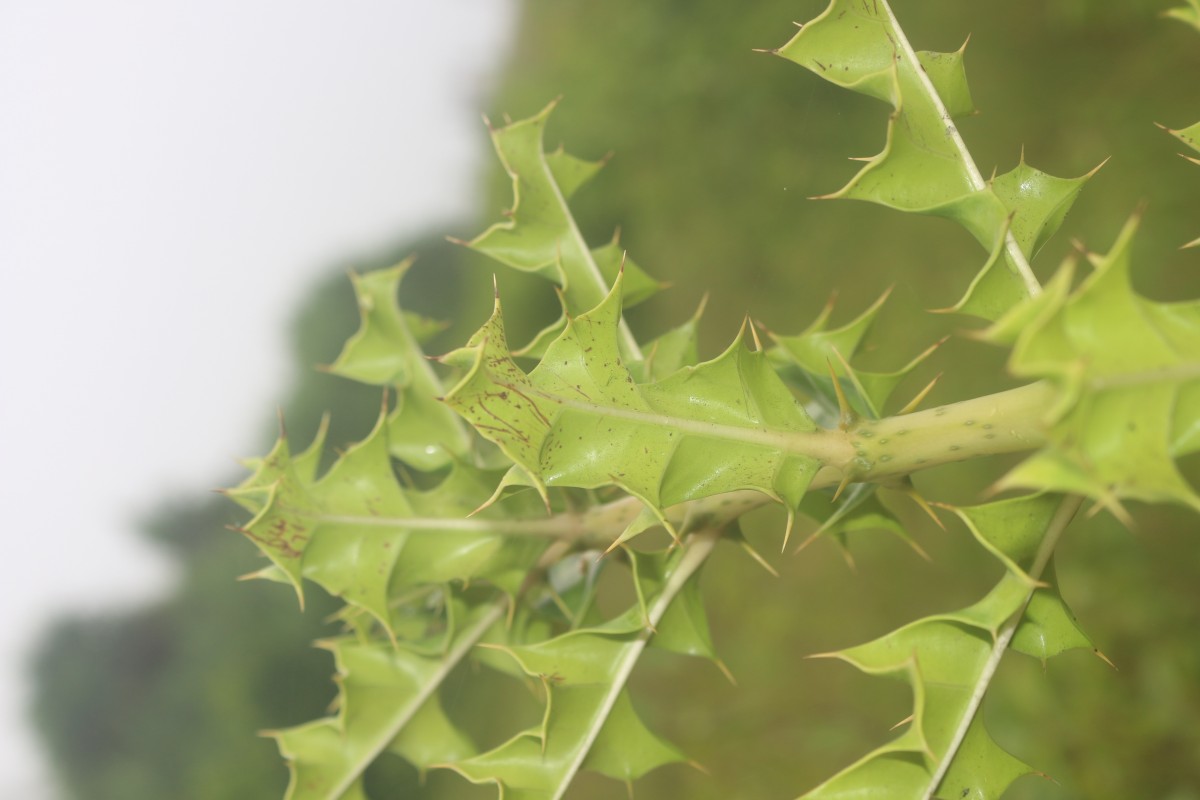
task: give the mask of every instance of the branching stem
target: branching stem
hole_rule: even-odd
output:
[[[923,469],[977,457],[1036,449],[1046,441],[1040,417],[1054,395],[1048,383],[1039,383],[900,416],[864,421],[846,430],[824,429],[802,435],[748,431],[799,454],[813,456],[825,463],[809,485],[810,490],[838,486],[849,476],[853,482],[885,482]],[[320,521],[391,529],[470,534],[497,534],[568,540],[580,546],[606,548],[636,517],[644,506],[637,498],[627,497],[580,511],[567,511],[550,516],[508,519],[321,515]],[[759,491],[742,490],[681,503],[666,509],[665,516],[674,526],[695,529],[726,524],[742,514],[773,500]],[[749,429],[720,426],[734,433]]]

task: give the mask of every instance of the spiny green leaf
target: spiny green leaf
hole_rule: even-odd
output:
[[[1051,523],[1061,501],[1057,495],[1043,494],[973,506],[957,507],[953,510],[966,524],[976,539],[1001,560],[1012,575],[1021,576],[1026,585],[1034,586],[1035,590],[1010,644],[1012,649],[1043,661],[1065,650],[1079,648],[1095,649],[1092,642],[1079,626],[1059,592],[1052,560],[1048,563],[1037,582],[1025,572],[1032,567],[1044,531]]]
[[[1200,509],[1200,499],[1179,472],[1173,459],[1200,447],[1200,302],[1156,303],[1136,295],[1130,281],[1130,251],[1137,225],[1136,216],[1127,223],[1108,255],[1089,257],[1094,271],[1077,290],[1070,291],[1072,265],[1068,262],[1043,294],[1014,309],[984,334],[992,341],[1014,345],[1008,368],[1017,376],[1047,379],[1057,391],[1057,401],[1046,413],[1049,429],[1049,444],[1006,476],[1000,484],[1087,494],[1122,516],[1121,499],[1181,502]]]
[[[384,642],[365,642],[352,639],[333,640],[324,645],[334,653],[340,690],[338,716],[271,733],[288,761],[291,774],[286,800],[355,800],[365,798],[360,781],[365,770],[385,749],[395,752],[423,771],[433,764],[466,758],[477,750],[468,738],[450,723],[442,710],[437,693],[448,674],[485,632],[503,621],[505,603],[495,602],[469,609],[457,609],[462,618],[449,620],[455,626],[438,654],[428,656]],[[462,606],[457,600],[451,606]]]
[[[651,636],[661,635],[670,626],[682,625],[684,630],[668,642],[667,648],[696,638],[698,611],[686,587],[696,580],[696,573],[717,541],[713,531],[660,558],[633,557],[640,601],[621,615],[597,627],[573,630],[546,641],[500,647],[519,664],[524,673],[541,680],[548,696],[542,725],[519,734],[491,751],[448,765],[472,782],[497,784],[502,800],[559,800],[580,768],[592,769],[627,782],[658,766],[682,760],[681,753],[645,728],[633,709],[624,685]],[[670,609],[682,596],[687,607],[683,613],[671,614]]]
[[[495,224],[466,244],[513,268],[541,275],[561,287],[564,305],[569,315],[577,315],[599,304],[610,288],[623,259],[615,241],[593,253],[584,240],[566,202],[572,194],[601,168],[603,162],[588,162],[568,155],[560,149],[547,155],[543,143],[545,124],[558,101],[553,102],[535,116],[490,131],[497,154],[513,182],[514,202],[507,221]],[[633,298],[639,300],[653,293],[659,285],[628,259],[624,263]],[[638,349],[630,334],[622,330],[622,347],[627,358],[636,358]]]
[[[1177,130],[1163,127],[1167,131],[1196,152],[1200,152],[1200,121],[1188,127]],[[1200,246],[1200,237],[1182,246],[1186,248]],[[1185,155],[1184,158],[1196,164],[1200,164],[1200,159]],[[1182,9],[1178,9],[1187,13],[1197,13]],[[1200,29],[1200,22],[1194,22],[1198,29]],[[1200,2],[1200,0],[1192,0],[1192,2]]]
[[[1010,643],[1011,649],[1043,661],[1066,650],[1085,648],[1098,653],[1092,641],[1079,625],[1060,593],[1052,560],[1040,578],[1045,585],[1036,589]]]
[[[833,0],[822,14],[799,31],[785,46],[773,51],[837,85],[882,100],[893,107],[885,146],[846,186],[828,197],[862,199],[905,211],[947,217],[960,223],[993,255],[985,266],[986,282],[977,278],[970,294],[955,306],[955,310],[991,316],[1038,289],[1027,261],[1058,227],[1088,175],[1075,179],[1057,179],[1021,164],[1008,174],[986,182],[972,160],[952,120],[974,111],[963,67],[963,49],[953,53],[913,52],[885,0]]]
[[[809,492],[800,506],[801,513],[818,523],[819,527],[800,547],[805,546],[818,536],[833,537],[845,550],[847,534],[860,531],[881,530],[893,534],[904,542],[923,558],[928,558],[927,554],[912,538],[903,524],[879,499],[880,486],[872,483],[853,484],[843,491],[835,502],[830,492]]]
[[[662,286],[650,278],[625,255],[618,242],[616,234],[609,244],[591,250],[592,256],[608,287],[617,280],[617,275],[625,271],[626,292],[631,292],[633,296],[626,296],[625,307],[631,307],[658,291]],[[538,332],[532,340],[513,353],[524,358],[541,358],[549,345],[562,334],[571,313],[564,298],[560,297],[564,303],[563,312],[558,319]]]
[[[268,454],[262,458],[245,459],[243,463],[252,473],[235,488],[224,491],[225,495],[254,514],[258,514],[269,501],[272,487],[288,468],[302,481],[311,482],[315,479],[328,432],[330,419],[327,413],[322,418],[313,440],[304,452],[295,456],[291,455],[286,435],[279,437]]]
[[[842,413],[831,375],[836,375],[841,385],[841,390],[857,416],[879,418],[883,407],[900,381],[932,353],[934,348],[929,348],[899,370],[887,373],[858,370],[849,366],[890,292],[885,294],[856,318],[838,328],[829,328],[827,322],[832,309],[832,300],[805,331],[796,335],[769,335],[776,345],[770,355],[778,363],[798,367],[799,373],[784,371],[784,375],[821,405],[824,411],[822,422],[833,426]]]
[[[331,373],[369,384],[396,387],[398,405],[390,417],[392,455],[421,470],[432,470],[446,466],[453,459],[468,460],[471,449],[471,437],[458,418],[435,399],[443,393],[441,382],[418,344],[419,337],[409,328],[414,318],[399,307],[398,287],[413,262],[410,258],[391,268],[371,272],[364,275],[351,274],[360,315],[360,329],[348,340],[336,361],[326,369]],[[430,324],[422,322],[422,329]]]
[[[650,341],[645,349],[646,355],[645,365],[646,377],[651,380],[662,379],[685,367],[696,364],[699,359],[698,352],[698,325],[708,300],[705,296],[690,319]]]
[[[1166,129],[1170,134],[1174,136],[1194,151],[1200,152],[1200,122],[1182,129]]]
[[[1061,523],[1061,498],[1044,494],[956,509],[976,538],[1006,565],[1006,573],[992,591],[977,603],[952,613],[935,615],[913,622],[872,642],[828,655],[843,659],[866,672],[901,679],[912,687],[914,706],[908,729],[899,738],[876,750],[806,794],[804,798],[888,798],[970,798],[997,800],[1012,781],[1030,769],[998,746],[988,734],[981,718],[981,701],[1001,655],[1008,646],[1043,659],[1072,647],[1091,647],[1064,605],[1050,573],[1036,563],[1048,531]],[[1025,614],[1014,630],[1012,619],[1021,610]],[[1040,582],[1043,576],[1051,578],[1048,587]]]
[[[268,501],[243,531],[285,573],[302,598],[302,577],[314,581],[331,593],[371,613],[391,631],[391,596],[407,586],[484,578],[513,592],[546,544],[537,536],[504,535],[547,524],[542,507],[525,503],[508,503],[504,509],[490,509],[471,519],[465,518],[486,500],[493,487],[472,468],[460,464],[436,487],[426,492],[401,488],[391,468],[388,419],[381,417],[370,437],[350,448],[321,479],[313,481],[306,461],[297,466],[289,457],[286,440],[280,439],[267,462],[276,477],[268,491]]]
[[[452,763],[452,768],[473,783],[492,783],[498,786],[500,800],[552,800],[561,796],[577,769],[590,769],[622,781],[631,781],[659,766],[684,760],[680,752],[647,729],[636,714],[626,692],[619,692],[602,719],[597,719],[597,709],[606,705],[609,697],[608,688],[599,684],[556,688],[543,725],[520,734],[492,751]],[[591,738],[586,756],[580,760],[580,744]]]
[[[767,363],[763,353],[749,351],[740,336],[722,356],[653,383],[638,385],[623,363],[616,346],[621,284],[620,279],[603,303],[572,321],[528,376],[512,359],[506,344],[500,307],[461,352],[450,355],[457,361],[475,360],[467,374],[445,400],[542,485],[588,488],[616,485],[642,500],[661,517],[665,508],[685,501],[739,489],[757,489],[780,501],[793,512],[828,451],[829,439],[820,433]]]
[[[1010,221],[1006,219],[997,233],[990,249],[988,258],[972,280],[962,297],[953,306],[933,310],[937,313],[959,313],[968,314],[990,320],[996,320],[1028,297],[1027,287],[1022,283],[1014,281],[1005,257]]]

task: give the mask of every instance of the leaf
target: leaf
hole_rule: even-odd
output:
[[[322,418],[313,440],[304,452],[295,456],[291,456],[286,436],[280,435],[269,454],[261,458],[247,459],[242,463],[253,471],[238,487],[224,491],[225,495],[252,513],[258,514],[270,500],[272,488],[285,471],[291,469],[297,478],[306,482],[312,482],[316,475],[328,433],[330,418],[326,413]]]
[[[1042,553],[1051,546],[1069,517],[1062,515],[1063,501],[1057,496],[1039,495],[956,509],[978,541],[1001,559],[1007,571],[990,593],[975,604],[955,612],[930,616],[902,627],[874,641],[824,656],[840,658],[868,673],[900,679],[911,685],[914,710],[905,732],[802,796],[824,800],[835,798],[972,798],[998,800],[1010,783],[1031,769],[998,746],[986,731],[980,711],[982,699],[1000,658],[1009,646],[1043,659],[1069,648],[1092,646],[1070,617],[1056,588],[1039,583],[1044,567]],[[1022,612],[1019,625],[1013,617]]]
[[[1199,30],[1200,30],[1200,0],[1186,0],[1188,5],[1173,8],[1163,12],[1163,15],[1172,18],[1179,20]]]
[[[617,486],[642,500],[663,521],[664,508],[686,501],[740,489],[757,489],[794,511],[822,461],[846,449],[818,430],[768,364],[763,353],[748,350],[741,335],[720,357],[652,383],[638,385],[622,361],[617,346],[621,280],[600,306],[572,320],[535,369],[527,376],[512,359],[506,344],[500,305],[464,349],[448,356],[458,363],[474,362],[460,383],[444,399],[541,485],[586,488]]]
[[[603,162],[589,162],[566,154],[561,148],[548,154],[543,147],[544,128],[557,100],[536,115],[489,131],[497,153],[513,183],[514,203],[506,221],[494,224],[466,245],[516,269],[540,275],[560,286],[567,314],[577,315],[601,303],[620,269],[626,271],[632,300],[637,301],[654,293],[660,285],[629,260],[624,260],[615,239],[608,245],[593,252],[585,242],[566,201],[603,166]],[[625,357],[633,359],[638,356],[638,346],[626,329],[622,327],[621,346]]]
[[[605,281],[605,286],[611,286],[621,272],[627,272],[627,282],[626,291],[632,291],[633,295],[626,298],[626,307],[631,307],[657,292],[662,285],[650,279],[639,267],[626,257],[624,252],[619,246],[616,235],[608,245],[592,250],[592,257]],[[513,353],[528,358],[542,358],[549,344],[560,335],[565,328],[570,311],[565,304],[565,298],[559,295],[564,304],[563,312],[558,319],[538,332],[534,339]]]
[[[447,466],[454,459],[467,460],[471,452],[472,439],[457,417],[435,399],[443,393],[441,382],[418,344],[419,336],[410,328],[415,318],[421,326],[421,333],[428,333],[429,323],[401,310],[397,298],[399,285],[413,262],[411,257],[394,267],[360,275],[351,273],[360,316],[360,329],[348,340],[338,358],[327,369],[330,373],[368,384],[395,387],[398,399],[395,410],[388,419],[392,455],[419,469],[432,470]]]
[[[695,537],[669,555],[655,561],[649,572],[636,566],[644,557],[634,556],[635,576],[641,600],[625,613],[597,627],[569,631],[550,640],[500,648],[528,675],[542,680],[547,696],[544,718],[539,726],[521,733],[492,750],[448,765],[473,783],[495,783],[503,800],[557,800],[563,796],[579,769],[590,769],[629,783],[657,766],[684,760],[679,751],[645,728],[633,708],[624,685],[649,640],[678,625],[683,629],[667,647],[695,638],[697,629],[695,597],[687,587],[695,582],[697,572],[717,542],[716,531]],[[681,598],[686,608],[683,612],[670,610]]]
[[[662,379],[687,366],[692,366],[699,360],[698,351],[698,325],[707,303],[707,297],[705,297],[689,320],[652,340],[646,348],[645,371],[649,379]]]
[[[792,382],[819,402],[825,411],[823,423],[835,424],[841,412],[831,374],[836,375],[841,385],[840,390],[858,416],[879,419],[883,407],[900,381],[921,363],[936,348],[929,348],[899,370],[888,373],[874,372],[852,369],[849,365],[890,292],[885,294],[855,319],[838,328],[828,329],[827,321],[832,309],[831,301],[808,328],[798,335],[769,335],[776,345],[771,355],[774,359],[799,369]]]
[[[487,499],[495,484],[467,465],[458,464],[436,487],[424,491],[401,488],[392,470],[389,421],[382,415],[370,437],[350,448],[321,479],[313,480],[309,462],[291,460],[286,440],[281,437],[257,478],[274,477],[261,510],[242,530],[287,577],[303,600],[301,579],[312,580],[332,594],[372,614],[387,630],[392,631],[391,599],[395,593],[415,585],[486,579],[509,591],[514,592],[556,528],[539,504],[516,502],[466,518]]]
[[[1200,152],[1200,121],[1188,127],[1181,129],[1173,129],[1162,127],[1194,151]],[[1191,21],[1200,29],[1200,12],[1192,11],[1185,9],[1176,9],[1177,12],[1181,11],[1195,15]],[[1200,246],[1200,237],[1182,246],[1186,248]],[[1200,164],[1200,159],[1184,155],[1183,157],[1195,164]],[[1189,0],[1194,3],[1200,2],[1200,0]],[[1167,12],[1169,16],[1172,12]]]
[[[1013,345],[1008,369],[1017,376],[1046,379],[1058,397],[1046,411],[1048,444],[1009,473],[999,485],[1079,493],[1093,498],[1120,515],[1122,499],[1177,502],[1200,509],[1200,499],[1178,470],[1173,459],[1200,448],[1200,306],[1199,302],[1157,303],[1136,295],[1130,281],[1130,252],[1138,221],[1135,216],[1126,224],[1109,254],[1089,257],[1095,272],[1072,292],[1072,264],[1066,264],[1042,295],[1014,309],[983,334],[991,341]]]
[[[1069,649],[1082,648],[1094,649],[1092,642],[1079,626],[1059,592],[1052,558],[1036,580],[1026,572],[1033,566],[1042,538],[1041,532],[1050,526],[1060,501],[1057,495],[1046,494],[953,509],[964,522],[975,538],[1003,562],[1011,574],[1022,576],[1026,583],[1036,586],[1010,644],[1011,649],[1039,659],[1044,663],[1048,658]]]
[[[473,743],[450,723],[442,710],[437,693],[449,673],[485,633],[503,620],[506,603],[501,600],[466,610],[440,653],[428,656],[384,642],[364,642],[353,639],[341,639],[324,643],[334,654],[339,685],[338,716],[271,733],[288,762],[291,775],[286,800],[355,800],[366,797],[360,784],[364,771],[385,750],[396,752],[422,771],[434,764],[468,757],[476,751]]]
[[[894,535],[910,547],[920,556],[927,559],[927,555],[910,535],[900,520],[879,499],[880,486],[873,483],[858,483],[845,489],[835,502],[828,492],[809,492],[800,507],[800,512],[819,523],[819,528],[797,549],[802,549],[818,536],[832,536],[847,554],[847,537],[849,533],[872,530],[885,531]]]
[[[1182,129],[1175,129],[1165,128],[1170,134],[1174,136],[1194,151],[1200,152],[1200,122]]]
[[[1074,179],[1056,179],[1026,165],[1024,160],[1010,173],[987,182],[975,165],[952,120],[974,112],[963,65],[964,48],[952,53],[914,52],[885,0],[833,0],[821,15],[805,25],[787,44],[773,52],[802,66],[834,84],[888,103],[893,107],[885,145],[844,188],[826,197],[867,200],[899,210],[950,218],[962,224],[992,255],[980,274],[987,273],[986,283],[977,277],[971,291],[954,309],[991,318],[1039,288],[1028,261],[1057,228],[1090,174]]]

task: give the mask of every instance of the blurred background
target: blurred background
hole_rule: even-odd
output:
[[[333,411],[333,444],[364,436],[378,409],[378,393],[319,373],[357,324],[346,271],[386,266],[413,251],[420,257],[405,285],[405,305],[454,323],[430,350],[452,348],[487,315],[493,266],[441,237],[472,237],[512,202],[478,114],[528,116],[562,93],[547,139],[582,157],[616,156],[573,205],[586,236],[602,243],[619,227],[631,256],[673,288],[632,311],[634,330],[651,336],[684,319],[710,290],[701,343],[706,356],[723,349],[747,312],[778,332],[800,331],[837,289],[835,321],[849,319],[894,284],[862,366],[891,369],[970,321],[917,312],[954,303],[985,254],[955,225],[860,204],[807,201],[839,187],[883,141],[887,109],[751,48],[776,47],[825,6],[820,0],[736,4],[721,0],[456,0],[452,3],[171,3],[53,1],[0,5],[0,176],[1,320],[13,368],[1,393],[10,571],[3,590],[11,621],[2,635],[0,797],[136,800],[281,797],[287,776],[272,744],[255,733],[323,716],[333,695],[329,655],[310,648],[333,604],[316,599],[302,615],[284,587],[233,579],[260,566],[251,545],[222,527],[240,521],[237,509],[209,490],[241,479],[232,457],[266,451],[281,410],[296,441],[307,442],[323,410]],[[885,535],[852,538],[853,569],[824,541],[795,556],[771,557],[783,576],[771,581],[732,547],[711,562],[703,579],[716,642],[739,684],[732,687],[711,664],[651,654],[632,685],[647,721],[709,770],[664,767],[637,784],[640,798],[793,798],[884,739],[909,709],[906,689],[804,656],[870,639],[917,616],[974,602],[1000,573],[958,525],[942,531],[899,502],[930,563]],[[1110,156],[1036,266],[1047,277],[1076,240],[1103,251],[1138,203],[1149,203],[1136,251],[1138,290],[1160,301],[1200,296],[1200,255],[1177,247],[1200,234],[1200,175],[1154,122],[1181,128],[1200,117],[1200,36],[1157,15],[1170,1],[1048,0],[984,4],[896,0],[896,11],[918,49],[954,50],[971,34],[966,65],[979,114],[959,125],[983,172],[1010,170],[1019,158],[1057,175],[1078,176]],[[1200,525],[1182,509],[1137,507],[1134,532],[1101,515],[1073,527],[1056,560],[1065,598],[1117,672],[1084,651],[1048,663],[1008,658],[986,704],[988,724],[1002,745],[1055,779],[1022,778],[1005,798],[1200,799]],[[1007,388],[1001,353],[958,336],[912,377],[909,394],[942,371],[932,403]],[[971,502],[1008,465],[1000,460],[919,476],[937,500]],[[556,314],[551,292],[501,271],[501,292],[531,290],[514,341]],[[746,522],[748,537],[775,553],[782,516],[768,508]],[[430,780],[428,797],[492,797],[449,774]],[[399,797],[417,778],[395,766],[371,777]],[[574,797],[613,797],[620,786],[588,777]],[[501,700],[464,691],[456,716]]]

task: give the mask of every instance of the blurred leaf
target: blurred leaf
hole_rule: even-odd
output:
[[[407,259],[395,267],[360,275],[351,273],[360,314],[360,329],[346,343],[337,360],[327,368],[331,373],[368,384],[396,387],[397,407],[388,420],[392,455],[421,470],[432,470],[447,466],[453,459],[466,460],[471,452],[471,437],[458,418],[435,399],[443,393],[441,382],[417,342],[437,325],[401,310],[397,297],[400,283],[413,262]],[[420,327],[415,331],[410,328],[415,322]]]
[[[707,629],[694,592],[686,588],[697,581],[697,571],[718,541],[715,530],[694,538],[665,557],[633,557],[640,602],[601,626],[574,630],[545,641],[502,647],[527,675],[540,679],[546,690],[546,710],[540,726],[521,733],[491,751],[448,765],[474,783],[495,783],[503,800],[557,800],[562,797],[579,769],[590,769],[628,783],[658,766],[683,760],[679,751],[648,730],[635,713],[624,686],[650,638],[667,635],[666,649],[680,649],[681,643],[697,641]],[[674,603],[683,600],[684,608],[673,611]]]
[[[485,632],[503,619],[506,603],[495,602],[461,611],[464,615],[438,655],[428,656],[384,642],[363,642],[352,639],[333,640],[325,645],[334,653],[340,687],[338,716],[271,733],[292,770],[286,800],[365,800],[361,775],[379,755],[389,748],[423,771],[433,764],[464,758],[476,752],[473,744],[444,716],[437,693],[449,673]]]

